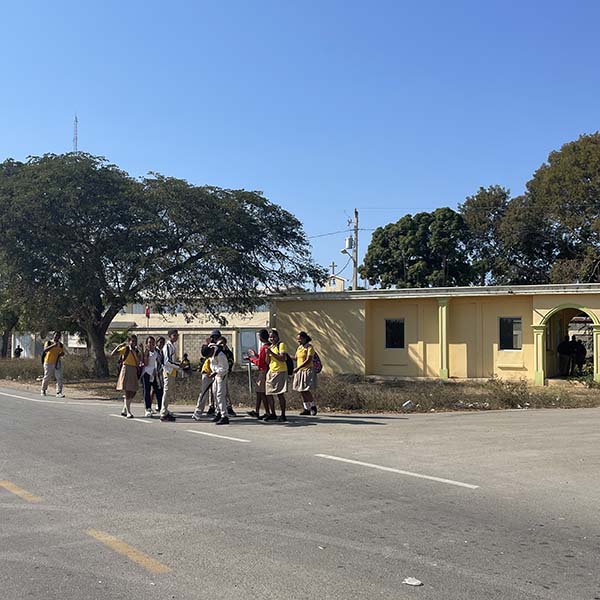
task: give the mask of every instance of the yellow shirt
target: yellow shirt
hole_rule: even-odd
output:
[[[313,364],[314,348],[310,345],[306,348],[302,345],[298,346],[296,353],[297,365],[298,366],[302,365],[308,358],[308,362],[303,368],[302,366],[301,370],[306,370],[312,368]]]
[[[202,366],[201,373],[210,375],[211,373],[210,359],[206,358]]]
[[[128,354],[127,352],[127,357],[123,359],[123,364],[137,367],[139,363],[139,357],[137,352],[133,351],[132,352],[130,348]],[[124,358],[127,351],[128,346],[120,349],[119,352]]]
[[[268,356],[269,363],[268,366],[269,371],[274,372],[287,372],[287,366],[285,358],[283,360],[279,360],[270,354]],[[277,354],[285,354],[286,348],[284,343],[280,342],[280,343],[276,345],[271,347],[271,350]]]
[[[64,351],[64,347],[62,343],[59,342],[58,345],[45,352],[44,363],[47,364],[55,364],[59,361],[60,356]],[[46,343],[46,347],[54,343],[49,341]]]

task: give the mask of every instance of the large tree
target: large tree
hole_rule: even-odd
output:
[[[527,185],[527,195],[531,203],[544,217],[546,229],[551,234],[556,253],[549,277],[552,282],[600,282],[600,133],[582,136],[577,140],[566,144],[558,151],[551,152],[546,163],[539,168]]]
[[[372,285],[379,285],[383,288],[398,287],[422,287],[468,285],[473,281],[473,270],[468,261],[467,247],[468,239],[468,230],[461,216],[450,208],[441,208],[429,213],[424,212],[402,217],[399,221],[376,229],[360,269],[361,276],[367,278]]]
[[[500,232],[501,223],[506,213],[509,201],[509,190],[500,186],[496,185],[486,188],[480,187],[477,193],[466,198],[464,202],[459,205],[459,212],[463,218],[469,231],[468,242],[468,248],[471,263],[477,276],[479,285],[494,284],[501,280],[503,276],[498,259],[503,255]]]
[[[244,312],[254,309],[266,292],[300,284],[307,279],[321,280],[325,273],[313,263],[301,224],[293,215],[267,200],[261,193],[192,185],[185,181],[154,174],[139,181],[100,157],[79,153],[31,157],[26,163],[7,161],[0,166],[0,259],[5,261],[8,271],[7,282],[14,300],[23,303],[41,299],[56,322],[70,322],[87,336],[98,376],[107,376],[108,367],[104,349],[105,334],[111,321],[128,302],[149,301],[160,310],[208,311],[215,315],[228,311]]]

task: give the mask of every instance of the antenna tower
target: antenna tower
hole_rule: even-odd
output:
[[[73,151],[74,153],[78,153],[78,118],[76,114],[74,120],[73,141]]]

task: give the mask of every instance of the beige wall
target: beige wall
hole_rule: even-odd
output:
[[[286,343],[289,351],[293,355],[296,349],[296,336],[299,331],[306,331],[312,338],[314,346],[323,361],[323,373],[348,373],[365,374],[365,301],[317,301],[313,302],[299,301],[279,301],[273,302],[272,313],[272,323],[279,330],[282,341]]]

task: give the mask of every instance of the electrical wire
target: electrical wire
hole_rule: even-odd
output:
[[[327,233],[310,236],[308,236],[308,239],[313,239],[317,238],[330,236],[348,232],[353,231],[350,229],[345,229],[347,230],[343,230]]]

